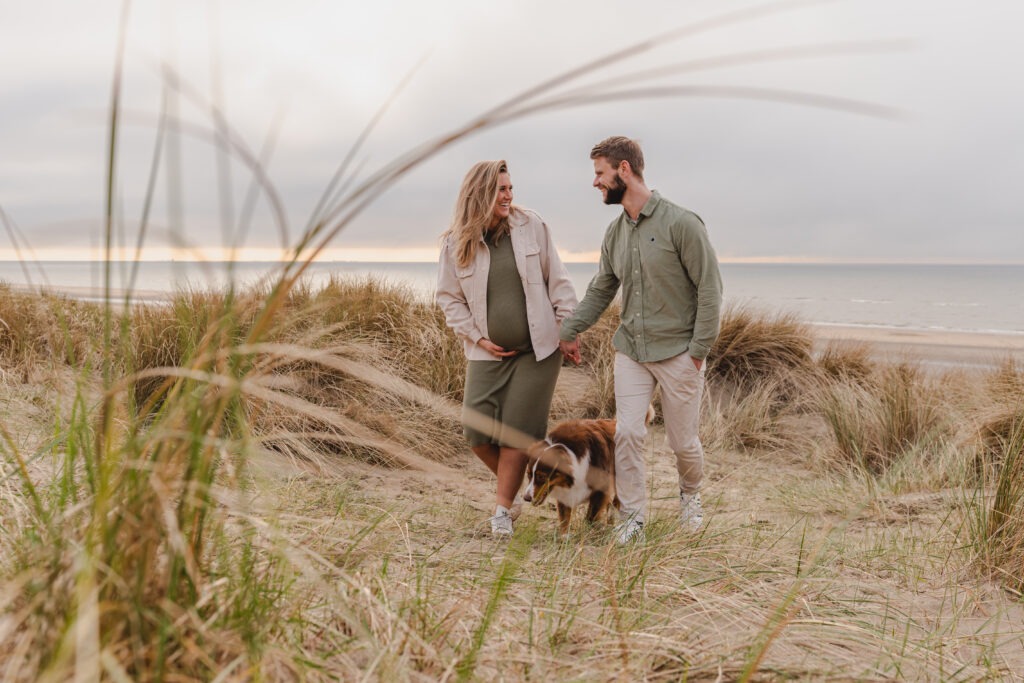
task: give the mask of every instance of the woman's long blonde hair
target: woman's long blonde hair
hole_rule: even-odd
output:
[[[451,225],[441,238],[451,236],[453,240],[457,264],[461,267],[466,267],[473,261],[485,230],[490,222],[498,193],[498,182],[500,173],[509,173],[505,160],[477,162],[468,172],[463,180],[457,200]],[[513,206],[511,211],[515,212],[517,208]]]

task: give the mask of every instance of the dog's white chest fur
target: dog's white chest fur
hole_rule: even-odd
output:
[[[590,452],[589,450],[581,456],[572,458],[572,468],[573,484],[572,488],[562,487],[553,487],[550,495],[561,504],[571,508],[589,500],[593,492],[587,482],[587,477],[590,466]]]

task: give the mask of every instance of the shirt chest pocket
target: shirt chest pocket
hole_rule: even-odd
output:
[[[462,291],[467,303],[472,310],[477,307],[478,303],[479,295],[476,284],[476,274],[477,270],[475,262],[465,266],[455,266],[455,274],[459,286]]]
[[[642,258],[645,262],[645,266],[649,264],[652,268],[675,268],[680,262],[680,253],[677,247],[668,239],[660,236],[656,238],[648,238],[647,243],[642,243],[641,250]]]
[[[527,283],[534,284],[544,284],[543,270],[541,263],[541,255],[539,246],[535,243],[529,243],[524,246],[525,278]]]

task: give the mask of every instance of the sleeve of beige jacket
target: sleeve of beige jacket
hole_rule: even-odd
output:
[[[560,323],[571,315],[575,309],[578,302],[574,287],[570,279],[566,268],[559,256],[551,234],[550,228],[542,220],[541,224],[545,246],[543,252],[546,260],[543,264],[549,299],[552,305],[556,321]]]
[[[455,271],[455,263],[449,244],[449,239],[445,239],[441,248],[439,262],[437,286],[435,296],[435,300],[443,311],[447,325],[458,336],[468,339],[475,345],[484,336],[474,322],[473,316]]]

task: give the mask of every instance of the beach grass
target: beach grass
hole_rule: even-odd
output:
[[[4,354],[4,477],[0,495],[3,610],[0,668],[10,680],[65,679],[85,672],[109,679],[431,680],[650,680],[812,678],[1008,679],[1022,660],[1020,423],[1011,413],[1019,369],[1009,365],[973,378],[977,388],[899,363],[837,373],[834,355],[813,353],[810,332],[793,319],[729,312],[723,323],[742,358],[721,357],[710,367],[703,430],[708,451],[707,526],[694,535],[678,528],[673,457],[661,449],[661,428],[653,427],[649,458],[653,515],[645,543],[619,549],[607,527],[576,521],[567,539],[557,539],[553,509],[528,509],[509,544],[493,542],[485,525],[494,482],[466,450],[454,415],[464,370],[461,352],[432,305],[387,282],[336,279],[320,290],[297,288],[259,344],[245,344],[264,291],[180,292],[168,305],[124,310],[127,350],[116,373],[127,378],[104,393],[101,365],[58,356],[46,362],[30,343]],[[4,291],[1,310],[36,311],[32,337],[87,348],[97,329],[97,304]],[[564,368],[558,403],[566,417],[592,412],[602,382],[596,350],[607,351],[615,321],[609,316],[587,339],[591,365]],[[792,401],[793,371],[813,394]],[[747,365],[761,373],[757,382],[732,368]],[[972,438],[952,426],[975,420]],[[162,384],[138,388],[150,376]]]

